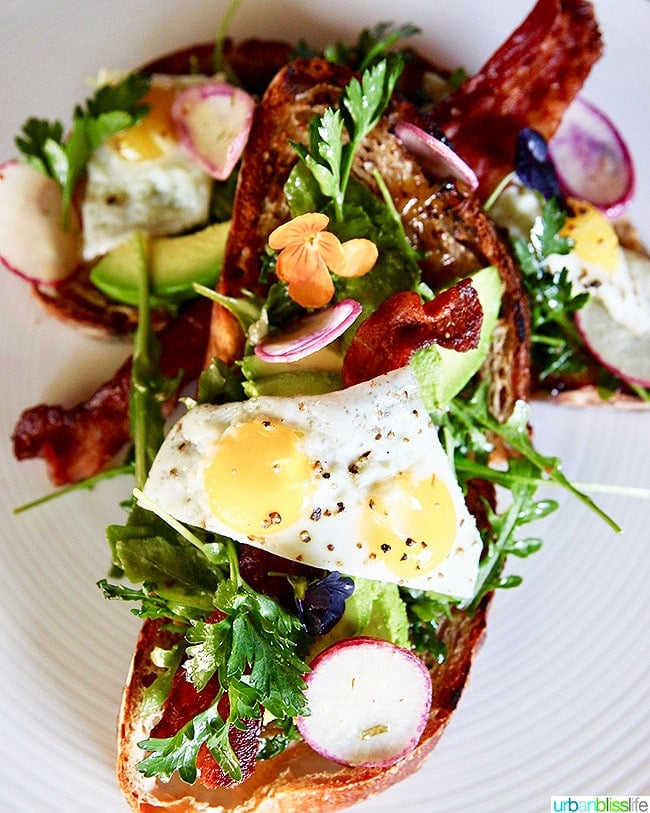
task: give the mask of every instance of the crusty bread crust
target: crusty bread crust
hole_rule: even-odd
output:
[[[438,742],[466,685],[473,658],[484,635],[489,598],[473,613],[457,612],[442,626],[441,635],[448,654],[443,664],[429,663],[433,686],[433,705],[420,743],[410,754],[389,768],[347,768],[325,760],[303,742],[295,743],[277,757],[258,764],[252,777],[234,788],[209,791],[197,782],[191,788],[174,777],[169,784],[143,777],[136,769],[145,754],[136,744],[146,738],[157,720],[141,718],[142,699],[155,671],[149,657],[152,648],[169,644],[169,634],[156,622],[144,622],[123,696],[119,727],[118,779],[125,796],[135,811],[206,811],[220,813],[317,811],[323,813],[344,808],[380,792],[417,770]],[[416,213],[404,219],[407,236],[429,258],[423,273],[433,289],[449,283],[449,266],[462,276],[492,262],[499,270],[505,286],[504,306],[499,328],[500,339],[491,352],[488,373],[493,389],[494,413],[506,417],[517,399],[528,397],[529,378],[528,317],[527,302],[516,266],[482,207],[469,191],[429,178],[393,133],[393,126],[406,117],[424,127],[431,126],[408,101],[395,102],[377,128],[362,146],[353,170],[355,176],[377,191],[370,167],[376,166],[397,206]],[[265,294],[259,279],[259,260],[273,228],[290,217],[282,186],[298,157],[289,141],[307,142],[309,121],[326,106],[334,104],[352,75],[348,69],[319,59],[294,61],[278,72],[257,107],[249,140],[243,156],[235,202],[233,223],[218,287],[226,296],[237,296],[245,289]],[[242,331],[226,310],[215,305],[206,362],[216,355],[229,363],[241,356],[243,345]],[[471,504],[480,521],[480,500],[474,499]],[[492,489],[487,487],[487,498],[492,501]]]
[[[317,755],[303,742],[296,743],[272,760],[259,763],[253,777],[235,788],[209,791],[199,785],[187,786],[174,779],[170,785],[141,776],[136,766],[145,754],[136,744],[147,737],[156,716],[144,720],[140,713],[144,693],[156,671],[149,657],[155,646],[168,646],[173,638],[157,621],[145,620],[137,643],[123,697],[119,722],[118,780],[125,797],[133,810],[145,813],[164,810],[170,813],[249,813],[301,813],[306,810],[324,813],[345,808],[381,792],[415,772],[427,758],[439,740],[465,687],[474,657],[484,637],[489,603],[487,597],[474,614],[457,612],[442,627],[441,638],[448,651],[445,663],[429,665],[433,688],[433,701],[427,725],[418,745],[410,754],[389,768],[348,768],[337,765]]]
[[[169,645],[169,634],[153,621],[144,622],[124,693],[119,726],[118,780],[133,810],[206,811],[213,813],[242,813],[253,810],[277,813],[312,810],[323,813],[344,808],[380,792],[417,770],[438,742],[466,685],[472,661],[485,632],[488,599],[473,613],[456,612],[440,632],[448,654],[443,664],[430,663],[434,700],[421,742],[410,754],[389,768],[346,768],[323,759],[303,742],[295,743],[277,757],[258,764],[252,777],[235,788],[210,791],[198,783],[190,788],[175,778],[168,784],[141,776],[136,767],[145,754],[136,744],[147,737],[157,717],[142,719],[140,711],[145,688],[155,676],[149,656],[153,647]],[[464,274],[492,262],[500,269],[507,293],[500,329],[502,342],[495,346],[490,370],[498,413],[507,413],[515,400],[528,395],[527,307],[516,267],[488,218],[468,192],[428,179],[391,131],[395,121],[406,116],[417,117],[417,110],[406,103],[394,106],[362,149],[354,173],[372,187],[374,183],[366,168],[373,162],[379,169],[394,199],[405,204],[415,196],[421,201],[419,220],[411,219],[405,226],[419,249],[442,243],[444,249],[427,267],[428,282],[434,286],[445,283],[449,256],[455,255]],[[282,187],[297,157],[288,140],[305,141],[309,120],[327,104],[334,104],[351,75],[347,69],[318,59],[297,61],[279,71],[257,108],[251,134],[244,154],[235,204],[235,214],[218,289],[232,297],[247,289],[263,294],[259,280],[259,260],[271,229],[289,217]],[[218,305],[213,311],[212,342],[208,353],[232,361],[242,353],[242,336],[239,328]],[[475,512],[480,516],[479,500],[473,500]]]

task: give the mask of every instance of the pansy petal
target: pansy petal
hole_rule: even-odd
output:
[[[305,308],[321,308],[328,304],[331,300],[334,294],[334,286],[330,275],[325,268],[323,273],[306,280],[293,281],[289,282],[288,291],[289,296],[298,304]]]
[[[369,240],[364,238],[356,238],[347,241],[342,244],[342,248],[346,258],[346,262],[345,266],[336,272],[339,276],[346,277],[360,277],[368,273],[374,266],[378,257],[378,250],[376,244]]]
[[[346,257],[339,240],[332,232],[322,231],[314,239],[314,246],[322,259],[331,272],[338,274],[340,268],[344,267],[346,263]]]
[[[315,247],[309,243],[300,243],[290,245],[281,251],[277,258],[276,265],[276,273],[279,279],[288,282],[307,282],[313,277],[328,273],[323,261]]]
[[[279,226],[270,233],[268,240],[269,246],[274,250],[280,250],[294,243],[310,241],[329,224],[329,218],[323,213],[305,213]]]

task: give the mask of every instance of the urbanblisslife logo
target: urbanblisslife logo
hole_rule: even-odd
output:
[[[551,812],[556,813],[647,813],[650,809],[650,796],[552,796],[551,801]]]

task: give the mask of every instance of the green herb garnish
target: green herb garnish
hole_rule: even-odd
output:
[[[386,58],[372,66],[363,73],[360,80],[353,78],[342,94],[338,110],[328,107],[320,117],[316,117],[311,123],[309,148],[292,141],[293,147],[316,180],[323,195],[333,200],[337,219],[343,219],[343,204],[355,154],[363,138],[374,129],[386,107],[403,67],[403,61],[398,54],[389,54]]]
[[[399,40],[414,36],[420,33],[420,28],[409,23],[394,27],[390,22],[381,22],[371,28],[367,28],[362,30],[355,44],[351,46],[339,41],[324,48],[323,54],[328,61],[338,64],[345,64],[355,67],[358,71],[363,71],[384,58]]]
[[[547,260],[552,255],[567,255],[571,249],[571,241],[559,234],[567,217],[555,198],[544,203],[542,214],[534,223],[528,241],[517,239],[513,241],[513,248],[520,265],[531,309],[531,334],[533,367],[538,371],[540,380],[555,376],[578,373],[586,369],[586,359],[582,340],[573,322],[573,314],[586,304],[590,294],[584,293],[574,294],[566,267],[556,272],[549,270]]]
[[[63,124],[32,117],[24,124],[21,135],[16,138],[15,142],[25,161],[38,170],[55,179],[63,191],[64,211],[67,219],[75,186],[83,173],[93,151],[112,136],[132,126],[148,112],[148,106],[141,103],[149,88],[149,81],[146,77],[132,73],[119,83],[100,87],[94,96],[85,102],[85,107],[77,106],[74,111],[72,127],[69,136],[65,137]]]

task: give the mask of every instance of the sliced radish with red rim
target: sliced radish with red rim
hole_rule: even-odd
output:
[[[225,83],[212,83],[191,87],[179,93],[172,107],[172,116],[178,130],[182,146],[193,159],[217,180],[224,180],[229,177],[241,155],[249,135],[255,106],[254,98],[241,89]]]
[[[593,297],[575,315],[576,323],[587,349],[602,366],[623,381],[645,387],[650,387],[650,331],[640,335],[636,335],[614,320],[604,305]]]
[[[281,334],[264,339],[255,346],[254,352],[261,360],[276,363],[296,361],[318,351],[342,335],[356,320],[362,309],[360,303],[352,299],[345,299],[325,309],[308,315],[293,323]]]
[[[562,188],[566,195],[584,199],[601,209],[609,218],[614,219],[621,216],[632,199],[635,183],[635,173],[632,157],[625,141],[613,123],[599,108],[578,96],[567,109],[559,127],[548,146]]]
[[[449,146],[443,141],[433,136],[410,122],[399,122],[395,128],[395,133],[409,152],[419,161],[423,169],[435,178],[444,179],[450,177],[461,181],[474,191],[478,186],[478,178],[470,166]]]
[[[54,286],[62,282],[79,266],[81,259],[81,238],[78,217],[72,208],[68,214],[68,225],[64,226],[64,208],[61,188],[53,179],[29,165],[13,160],[0,165],[0,263],[14,273],[33,283],[44,286]]]
[[[297,726],[305,741],[319,754],[337,763],[350,766],[372,766],[387,767],[411,752],[418,742],[426,725],[431,705],[432,688],[430,675],[425,665],[414,653],[384,640],[364,637],[343,640],[327,648],[311,664],[312,671],[307,675],[306,697],[311,715],[298,718]]]

